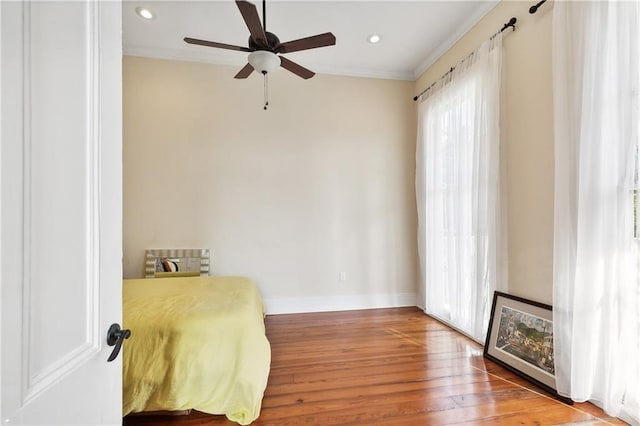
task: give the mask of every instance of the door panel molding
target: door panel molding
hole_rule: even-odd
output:
[[[25,78],[23,82],[23,209],[24,213],[23,234],[23,253],[22,359],[24,364],[22,368],[21,405],[25,406],[94,357],[101,347],[100,318],[99,222],[100,197],[100,129],[99,42],[99,10],[93,2],[86,2],[84,6],[81,28],[84,42],[84,67],[79,71],[85,78],[79,78],[77,91],[82,92],[86,105],[86,115],[78,118],[79,125],[85,126],[86,183],[82,184],[84,192],[80,198],[84,201],[81,206],[84,232],[78,242],[86,255],[86,259],[71,259],[87,269],[75,275],[75,285],[70,284],[65,290],[79,290],[75,296],[84,304],[84,315],[73,323],[84,325],[69,336],[64,336],[68,341],[57,348],[57,352],[47,352],[42,336],[35,336],[55,309],[47,305],[47,300],[40,300],[48,283],[38,259],[43,257],[37,246],[37,237],[49,224],[47,214],[42,212],[42,205],[51,202],[52,197],[39,189],[42,183],[46,190],[47,183],[38,178],[42,168],[49,167],[41,153],[45,152],[50,141],[42,129],[58,130],[43,114],[39,115],[36,105],[49,102],[50,91],[45,89],[41,94],[33,87],[38,85],[42,70],[32,68],[33,63],[46,64],[53,59],[38,46],[37,28],[47,24],[40,21],[47,18],[46,13],[33,13],[33,3],[22,3],[23,25],[23,65]],[[65,333],[67,324],[56,324],[60,329],[60,336],[50,336],[56,343]],[[69,265],[61,265],[62,270],[53,273],[64,274]],[[60,214],[60,204],[52,208]],[[43,326],[51,332],[52,324]],[[47,33],[48,38],[55,37]]]
[[[83,0],[64,2],[0,1],[0,139],[0,250],[0,327],[0,421],[4,424],[42,426],[53,424],[111,426],[121,423],[122,359],[106,362],[112,349],[106,345],[107,330],[111,324],[121,322],[122,248],[122,8],[120,1]]]

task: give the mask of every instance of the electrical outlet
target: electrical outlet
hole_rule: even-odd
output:
[[[339,274],[339,281],[346,281],[346,273],[345,271],[341,271]]]

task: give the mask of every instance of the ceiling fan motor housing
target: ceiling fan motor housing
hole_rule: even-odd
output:
[[[270,32],[265,32],[266,37],[268,46],[264,46],[260,45],[254,41],[250,35],[248,45],[249,45],[249,49],[254,50],[268,50],[274,52],[279,45],[280,41],[278,37],[274,34]]]

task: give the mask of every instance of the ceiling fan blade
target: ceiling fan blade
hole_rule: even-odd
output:
[[[328,33],[319,34],[317,35],[286,42],[279,45],[275,50],[279,53],[289,53],[297,51],[306,50],[321,47],[336,45],[336,37],[332,33],[328,32]]]
[[[234,78],[239,79],[244,79],[248,77],[254,70],[253,66],[251,64],[247,63],[234,77]]]
[[[205,46],[225,49],[232,50],[247,52],[251,52],[252,50],[248,48],[239,46],[209,41],[196,39],[185,37],[184,40],[186,43]]]
[[[256,6],[255,5],[245,0],[236,0],[236,3],[251,35],[251,37],[259,46],[268,46],[266,35],[259,18]]]
[[[281,67],[282,67],[304,79],[308,79],[314,76],[315,74],[314,72],[309,70],[294,62],[289,60],[282,56],[280,56],[281,62]]]

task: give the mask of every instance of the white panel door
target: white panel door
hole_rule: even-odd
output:
[[[122,184],[121,149],[121,3],[114,1],[95,1],[0,2],[1,33],[1,148],[0,152],[1,182],[0,282],[2,290],[1,315],[1,390],[0,421],[5,425],[104,425],[121,424],[121,356],[108,364],[107,360],[113,348],[105,344],[109,325],[121,322]]]

